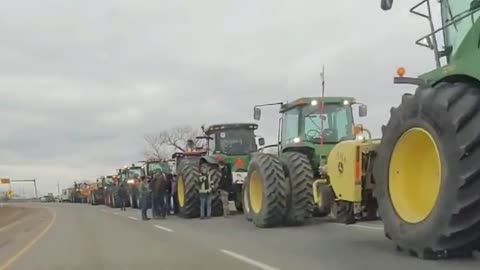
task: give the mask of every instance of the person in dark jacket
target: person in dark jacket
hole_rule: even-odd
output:
[[[118,193],[120,198],[121,204],[121,211],[126,211],[126,205],[129,199],[128,191],[124,184],[122,182],[119,187],[119,191]]]
[[[229,192],[231,191],[232,185],[232,175],[229,170],[225,167],[223,167],[222,170],[225,173],[222,173],[222,177],[219,182],[218,191],[220,195],[220,198],[222,202],[223,210],[223,216],[227,218],[230,214],[229,207]]]
[[[163,172],[159,171],[153,176],[152,185],[151,184],[152,189],[152,213],[154,213],[154,218],[165,218],[167,213],[167,206],[168,208],[167,201],[168,189],[169,189],[168,185],[168,181],[166,176]],[[153,212],[154,207],[156,212]]]

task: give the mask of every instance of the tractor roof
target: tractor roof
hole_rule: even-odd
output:
[[[207,153],[206,151],[198,151],[194,152],[177,152],[172,155],[172,158],[190,156],[201,156]]]
[[[254,123],[226,123],[224,124],[216,124],[208,126],[205,132],[208,135],[215,133],[216,131],[230,129],[251,129],[255,130],[258,128],[258,124]]]
[[[322,97],[304,97],[285,104],[281,106],[280,112],[283,112],[295,107],[300,106],[307,104],[311,104],[312,100],[316,100],[319,105],[322,100]],[[356,103],[356,102],[355,98],[351,97],[334,97],[328,96],[330,97],[324,97],[324,103],[327,104],[343,104],[346,100],[350,104]]]

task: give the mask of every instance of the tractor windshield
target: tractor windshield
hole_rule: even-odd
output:
[[[452,55],[455,54],[459,46],[475,22],[480,16],[480,9],[471,9],[472,0],[443,0],[442,3],[442,10],[443,24],[446,25],[456,21],[455,23],[445,29],[445,40],[446,46],[451,46],[452,50]]]
[[[320,143],[320,137],[323,135],[323,142],[326,143],[337,143],[344,140],[354,139],[353,132],[353,118],[350,105],[336,104],[325,104],[324,110],[324,114],[321,115],[319,106],[312,106],[308,105],[291,109],[284,113],[282,133],[282,143],[285,144],[292,143],[296,137],[301,137],[307,141],[315,143]],[[322,118],[323,120],[323,134],[322,133]]]
[[[132,168],[128,170],[128,178],[130,179],[134,178],[132,179],[140,179],[140,178],[142,175],[142,169],[140,168]]]
[[[165,173],[169,173],[171,172],[169,167],[168,164],[162,163],[149,163],[148,166],[148,174],[151,175],[152,175],[159,171]]]
[[[113,183],[113,178],[111,177],[106,177],[105,180],[104,179],[106,185],[109,185]]]
[[[253,152],[257,151],[257,146],[255,140],[254,130],[250,129],[226,129],[215,134],[215,152],[223,153],[229,155],[244,155]]]

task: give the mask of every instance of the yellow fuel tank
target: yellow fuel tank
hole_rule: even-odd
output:
[[[331,151],[328,157],[327,168],[327,172],[330,183],[335,193],[337,200],[342,200],[352,202],[361,202],[362,198],[362,181],[365,175],[362,162],[362,156],[376,150],[381,140],[350,140],[338,143]]]

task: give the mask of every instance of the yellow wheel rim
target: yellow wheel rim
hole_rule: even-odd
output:
[[[412,223],[418,223],[426,219],[434,208],[440,190],[441,178],[441,161],[437,145],[431,135],[425,130],[421,128],[412,128],[404,133],[395,145],[392,155],[389,168],[389,190],[393,206],[398,214],[405,222]]]
[[[261,212],[263,204],[263,182],[261,177],[256,170],[251,175],[248,186],[250,205],[252,211],[257,214]]]
[[[177,192],[178,202],[180,207],[184,207],[185,203],[185,187],[184,183],[183,176],[179,175],[177,181]]]

